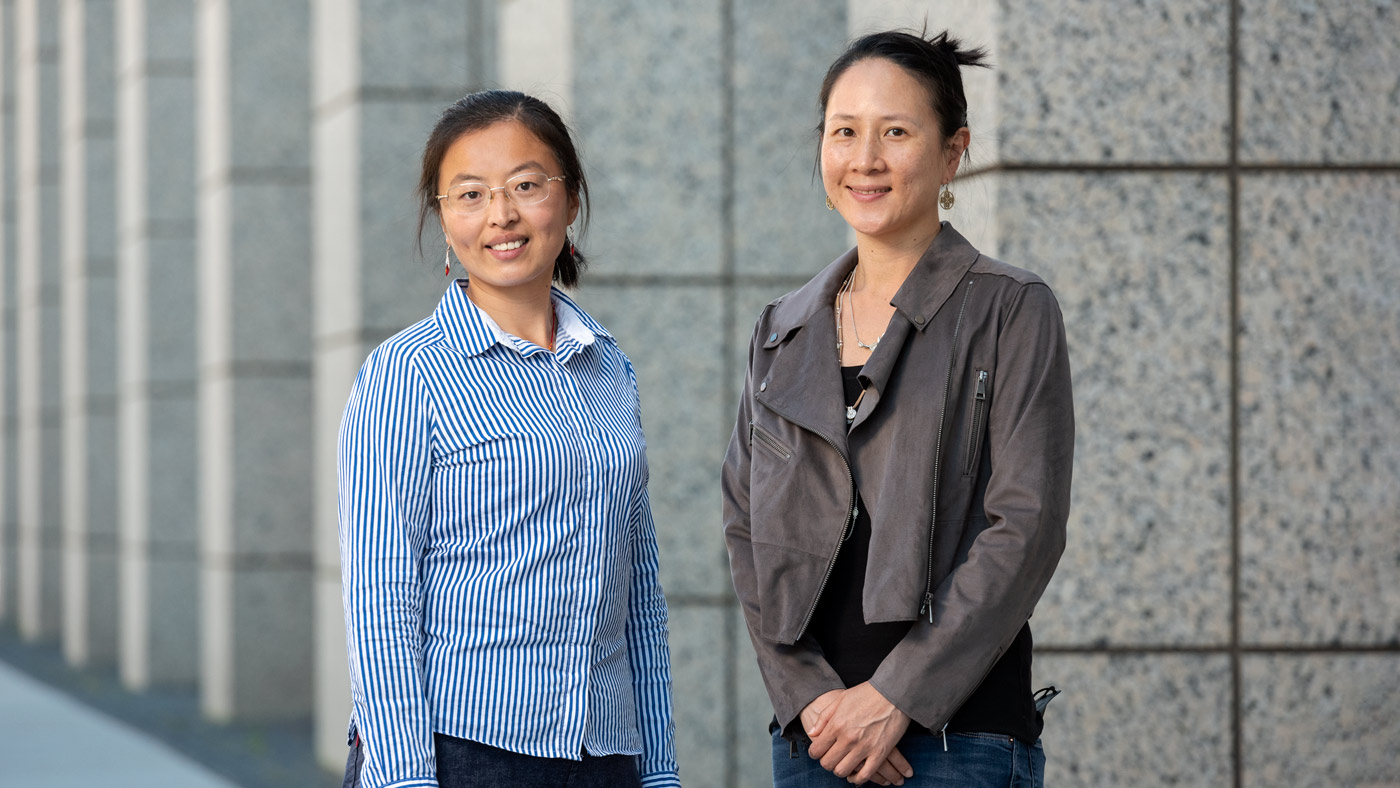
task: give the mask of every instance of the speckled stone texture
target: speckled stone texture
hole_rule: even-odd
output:
[[[1045,162],[1188,162],[1221,161],[1228,157],[1229,5],[1211,0],[1123,3],[1104,0],[1003,2],[999,22],[1000,155],[1003,160]]]
[[[1400,55],[1400,8],[1388,0],[1322,4],[1308,0],[1244,0],[1241,5],[1240,62],[1241,160],[1252,162],[1395,162],[1400,156]]]
[[[733,77],[733,173],[730,183],[736,271],[742,273],[788,274],[822,264],[811,258],[814,251],[843,244],[846,225],[824,208],[825,193],[819,172],[814,171],[817,153],[818,93],[825,70],[842,49],[846,33],[845,0],[821,0],[799,3],[790,1],[777,3],[734,3]],[[802,24],[793,24],[798,14]]]
[[[691,0],[682,7],[648,0],[591,0],[573,3],[575,46],[575,125],[590,184],[595,214],[589,242],[600,271],[689,276],[721,273],[725,241],[721,232],[727,187],[722,148],[725,137],[721,3],[717,0]]]
[[[742,612],[736,606],[730,614],[738,651],[735,665],[737,700],[737,709],[730,723],[735,733],[737,786],[762,786],[772,784],[772,746],[768,726],[773,717],[772,705],[759,672]]]
[[[1064,692],[1047,707],[1042,741],[1046,756],[1045,785],[1114,788],[1129,786],[1157,786],[1226,787],[1231,785],[1230,664],[1225,655],[1039,655],[1035,658],[1033,687],[1054,685]]]
[[[1220,176],[1188,174],[1008,175],[999,194],[1003,259],[1041,275],[1055,291],[1065,320],[1074,382],[1076,433],[1074,485],[1067,550],[1032,623],[1039,643],[1084,645],[1215,644],[1227,642],[1229,630],[1229,369],[1228,362],[1229,266],[1226,180]]]
[[[721,606],[676,605],[670,605],[669,618],[676,750],[684,784],[688,788],[721,788],[727,785],[728,716],[724,695],[727,656],[723,636],[727,611]]]
[[[718,351],[722,289],[717,286],[662,287],[658,286],[587,286],[577,293],[580,305],[613,333],[637,372],[650,475],[649,494],[657,530],[663,586],[668,595],[725,595],[731,589],[720,525],[719,471],[729,427],[728,408],[721,394],[728,388],[721,374],[722,357]]]
[[[1395,229],[1400,223],[1400,176],[1348,174],[1250,176],[1242,181],[1240,271],[1242,636],[1250,643],[1395,644],[1400,638],[1400,485],[1400,325],[1396,305],[1400,297],[1400,252]]]
[[[1246,656],[1243,665],[1243,784],[1247,786],[1294,786],[1298,788],[1330,788],[1334,786],[1400,786],[1400,719],[1395,712],[1400,706],[1400,656],[1393,654],[1328,655],[1324,654]]]

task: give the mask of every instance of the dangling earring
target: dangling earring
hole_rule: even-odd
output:
[[[566,227],[566,238],[568,242],[568,253],[571,258],[576,258],[577,254],[572,227]]]
[[[444,260],[444,275],[451,278],[451,248],[450,244],[445,251]]]
[[[826,208],[830,211],[834,210],[835,206],[830,196],[827,195],[825,201]]]
[[[942,187],[942,192],[939,199],[940,206],[945,210],[951,210],[955,203],[955,196],[946,182]]]

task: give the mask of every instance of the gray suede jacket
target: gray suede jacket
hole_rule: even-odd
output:
[[[897,311],[860,376],[867,390],[853,423],[847,425],[832,306],[837,289],[856,262],[855,249],[838,258],[806,285],[768,304],[758,320],[750,347],[748,372],[722,474],[725,533],[734,584],[774,709],[785,731],[809,702],[842,684],[808,633],[812,616],[852,521],[856,489],[870,507],[872,530],[863,599],[866,622],[916,621],[870,682],[909,717],[933,731],[941,728],[972,693],[1029,618],[1063,552],[1069,504],[1074,431],[1069,362],[1061,314],[1050,288],[1035,275],[982,255],[946,222],[891,302]]]

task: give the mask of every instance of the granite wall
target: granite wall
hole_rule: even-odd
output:
[[[432,238],[423,261],[412,252],[416,155],[440,106],[487,84],[537,91],[562,107],[576,131],[593,190],[593,223],[579,243],[594,261],[578,297],[617,336],[638,370],[665,587],[670,604],[679,755],[687,787],[768,785],[768,705],[729,583],[717,487],[753,322],[764,302],[799,285],[850,242],[813,172],[816,91],[825,68],[850,36],[886,26],[947,27],[990,49],[995,70],[968,75],[974,145],[949,219],[987,251],[1045,276],[1060,299],[1072,348],[1078,432],[1070,546],[1035,616],[1036,682],[1064,689],[1047,714],[1048,783],[1058,785],[1327,785],[1400,783],[1400,612],[1400,142],[1400,11],[1388,2],[1310,3],[1301,0],[1012,2],[876,0],[481,0],[403,4],[379,0],[234,3],[227,0],[64,0],[0,0],[0,624],[37,643],[60,641],[71,664],[99,669],[119,661],[130,686],[194,682],[211,718],[312,720],[320,761],[338,767],[348,706],[335,537],[333,451],[336,426],[354,370],[374,343],[432,309],[442,285]],[[290,674],[258,636],[288,644]]]

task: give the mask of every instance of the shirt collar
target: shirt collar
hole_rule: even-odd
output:
[[[453,280],[434,312],[434,317],[448,344],[468,356],[482,355],[497,344],[524,356],[545,351],[506,332],[468,297],[462,280]],[[556,352],[562,362],[600,338],[616,343],[613,336],[559,289],[551,287],[551,295],[557,317]]]

